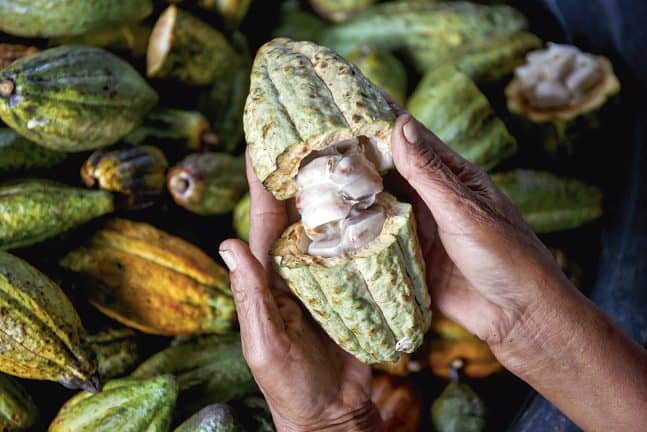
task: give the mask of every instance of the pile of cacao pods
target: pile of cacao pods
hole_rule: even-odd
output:
[[[605,137],[601,117],[611,118],[615,91],[563,118],[538,121],[532,114],[513,111],[505,89],[528,52],[545,44],[531,29],[528,17],[502,2],[334,0],[287,1],[215,0],[0,0],[0,261],[0,430],[101,431],[274,431],[268,409],[243,358],[226,270],[215,259],[218,242],[234,235],[248,241],[249,215],[242,120],[254,50],[274,36],[311,41],[333,48],[464,157],[489,172],[497,185],[510,197],[536,232],[554,249],[557,261],[577,285],[586,286],[577,264],[594,266],[603,193],[595,185],[595,143]],[[502,398],[487,397],[497,385],[522,395],[526,389],[504,372],[484,342],[436,312],[423,348],[393,364],[376,365],[372,395],[390,431],[475,431],[503,429],[505,422],[489,419],[484,405],[498,411]],[[581,257],[573,244],[593,246]],[[522,396],[506,412],[518,409]]]

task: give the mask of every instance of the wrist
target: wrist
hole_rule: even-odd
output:
[[[299,424],[279,418],[275,418],[276,427],[278,432],[303,432],[307,431],[312,432],[380,432],[384,431],[383,423],[379,413],[376,407],[371,401],[368,401],[358,409],[344,413],[340,415],[335,415],[328,418],[317,419],[315,422],[306,424]]]

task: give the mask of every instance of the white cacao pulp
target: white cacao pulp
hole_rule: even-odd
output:
[[[587,95],[588,91],[598,83],[602,77],[602,70],[599,61],[593,56],[582,52],[574,46],[549,43],[547,49],[534,51],[527,55],[527,63],[515,69],[515,75],[520,82],[525,97],[533,107],[540,109],[563,108],[577,105]]]
[[[307,247],[307,252],[311,255],[326,257],[334,256],[360,248],[378,236],[382,229],[386,217],[384,209],[375,203],[377,195],[383,190],[382,178],[377,168],[366,156],[365,147],[357,138],[337,143],[324,151],[315,155],[302,165],[296,179],[298,189],[296,203],[306,234],[311,241]]]

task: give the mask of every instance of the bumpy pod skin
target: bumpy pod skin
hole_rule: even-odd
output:
[[[372,382],[372,387],[371,398],[377,408],[384,423],[384,430],[394,432],[418,432],[421,418],[422,401],[419,393],[409,381],[398,381],[395,378],[385,374],[378,374],[373,377]]]
[[[46,168],[54,166],[66,159],[66,154],[61,152],[57,152],[38,145],[26,139],[12,130],[7,128],[0,128],[0,175],[4,174],[27,171],[33,169]]]
[[[63,37],[50,40],[50,45],[78,45],[91,46],[103,48],[121,53],[128,54],[136,58],[143,57],[146,53],[147,46],[151,31],[149,26],[138,23],[131,23],[121,26],[116,26],[98,30],[91,31],[77,36]]]
[[[147,76],[165,79],[174,79],[190,85],[208,85],[227,75],[233,66],[238,60],[237,55],[223,34],[189,13],[171,5],[160,17],[154,27],[149,42],[147,57]]]
[[[101,151],[94,152],[86,161],[81,169],[81,176],[87,187],[97,186],[104,190],[121,193],[128,198],[128,204],[134,206],[153,200],[162,193],[165,183],[168,163],[162,151],[156,147],[150,146],[141,146],[130,148],[125,148],[107,152]]]
[[[133,330],[125,328],[116,328],[106,330],[93,334],[87,336],[85,341],[94,352],[96,357],[97,370],[102,380],[112,379],[123,375],[133,368],[139,359],[138,347],[136,334]]]
[[[356,65],[365,76],[375,85],[383,90],[388,94],[398,103],[402,105],[405,103],[407,87],[407,75],[404,66],[400,61],[387,51],[382,51],[368,46],[364,46],[354,51],[347,56],[347,60]]]
[[[179,385],[180,397],[177,409],[183,414],[189,415],[208,404],[219,402],[226,402],[252,392],[256,391],[257,387],[243,356],[240,336],[237,332],[229,335],[213,335],[194,338],[181,338],[177,340],[168,348],[154,355],[145,361],[133,372],[132,376],[140,378],[156,376],[162,374],[173,374],[176,378]]]
[[[84,392],[78,394],[69,400],[63,405],[54,421],[49,426],[49,432],[167,432],[171,426],[172,414],[178,394],[177,384],[172,376],[165,375],[148,379],[123,379],[110,381],[104,387],[102,392],[95,394]]]
[[[485,409],[483,403],[476,393],[466,384],[455,381],[452,381],[435,401],[432,405],[431,413],[432,421],[436,431],[441,432],[482,432],[485,428]]]
[[[244,432],[236,419],[234,410],[230,406],[223,404],[214,404],[205,407],[196,413],[176,428],[173,432]]]
[[[420,346],[431,319],[430,300],[425,281],[425,268],[417,238],[415,223],[410,205],[397,202],[394,197],[381,193],[377,202],[385,208],[387,219],[378,237],[364,246],[348,254],[329,258],[316,257],[303,253],[300,246],[305,237],[303,226],[300,222],[289,227],[275,244],[270,253],[274,258],[277,270],[291,289],[301,300],[313,316],[332,338],[344,349],[365,363],[396,362],[402,352],[410,353]]]
[[[407,103],[407,107],[411,114],[432,131],[448,145],[467,160],[486,170],[491,169],[504,159],[514,154],[517,149],[517,143],[504,124],[494,113],[488,100],[468,76],[457,70],[451,63],[434,69],[426,73]]]
[[[524,170],[517,170],[510,172],[492,174],[491,179],[511,200],[517,207],[528,224],[538,233],[544,233],[575,228],[597,219],[602,215],[602,195],[600,190],[577,180],[560,178],[547,172]]]
[[[564,108],[546,109],[540,110],[533,107],[523,94],[520,81],[515,77],[505,89],[507,107],[522,130],[525,138],[532,142],[538,142],[548,153],[555,154],[562,152],[569,154],[573,153],[578,142],[582,141],[586,132],[597,129],[605,116],[604,109],[608,104],[621,91],[621,85],[613,70],[611,62],[604,57],[596,56],[601,66],[602,78],[587,94],[578,105]]]
[[[31,245],[52,237],[83,224],[94,218],[113,212],[113,199],[110,193],[103,191],[89,191],[84,189],[72,187],[46,180],[23,180],[4,184],[0,186],[0,214],[4,215],[0,221],[0,249],[11,249]]]
[[[146,17],[152,12],[152,0],[70,0],[62,1],[40,0],[0,0],[0,29],[11,34],[27,37],[51,37],[77,35],[88,31],[122,24],[128,21],[137,21]]]
[[[235,319],[235,310],[226,271],[197,247],[177,237],[172,236],[147,224],[120,219],[114,219],[109,221],[89,239],[85,246],[71,252],[59,262],[63,267],[80,274],[86,283],[86,291],[89,301],[106,315],[126,325],[147,333],[162,335],[174,335],[230,331]]]
[[[29,394],[25,391],[21,385],[3,374],[0,374],[0,430],[4,432],[11,432],[26,429],[34,425],[37,419],[38,413],[37,407]]]
[[[379,90],[366,79],[357,68],[330,49],[308,42],[297,42],[284,38],[277,38],[263,45],[257,53],[252,70],[250,90],[246,103],[243,121],[248,149],[256,174],[268,190],[279,199],[286,199],[295,196],[297,188],[294,179],[302,160],[311,152],[325,148],[341,140],[364,136],[373,138],[381,154],[390,156],[390,137],[395,116]],[[390,165],[377,168],[385,171]]]
[[[243,240],[247,241],[249,240],[250,220],[250,209],[251,199],[249,194],[246,194],[236,205],[233,212],[233,226],[239,238]]]
[[[0,251],[0,309],[4,312],[0,317],[0,371],[24,378],[56,381],[70,388],[85,388],[97,390],[99,386],[95,376],[96,366],[91,351],[81,343],[86,333],[77,312],[60,288],[46,276],[24,261],[5,252]]]
[[[38,48],[31,46],[22,45],[16,44],[12,44],[0,43],[0,69],[4,68],[18,59],[24,57],[34,54],[38,52]]]
[[[201,215],[222,214],[232,210],[240,198],[247,190],[247,182],[245,174],[245,160],[239,156],[234,156],[224,153],[197,153],[188,156],[168,172],[168,189],[176,203],[190,211]]]
[[[338,22],[343,21],[374,4],[377,0],[309,0],[310,5],[318,14],[327,19],[334,22]]]
[[[111,145],[126,135],[141,123],[145,115],[157,102],[157,94],[129,64],[100,48],[77,46],[62,46],[49,49],[16,61],[0,72],[0,116],[11,128],[38,144],[58,151],[77,152]]]
[[[503,5],[491,6],[481,5],[469,2],[437,2],[404,1],[383,3],[372,7],[344,22],[325,30],[320,40],[322,44],[335,50],[344,55],[361,46],[366,44],[387,50],[402,49],[411,59],[418,70],[422,73],[448,62],[453,62],[465,55],[482,50],[485,41],[505,38],[525,29],[527,24],[523,15],[511,7]]]

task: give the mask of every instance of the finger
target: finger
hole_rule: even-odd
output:
[[[254,172],[249,154],[246,154],[246,163],[247,175],[250,192],[250,232],[249,237],[250,248],[253,254],[261,263],[266,270],[271,268],[269,253],[272,244],[280,235],[288,225],[288,217],[285,202],[276,200],[272,194],[266,190],[264,186]]]
[[[267,356],[271,356],[285,349],[285,325],[281,317],[277,304],[268,284],[266,273],[261,264],[252,254],[250,250],[244,242],[234,239],[225,241],[220,245],[219,253],[230,271],[230,282],[236,308],[240,329],[242,343],[246,358],[251,365],[268,361]]]
[[[399,116],[407,113],[407,111],[397,103],[393,97],[383,90],[379,89],[381,92],[384,98],[396,116]]]

